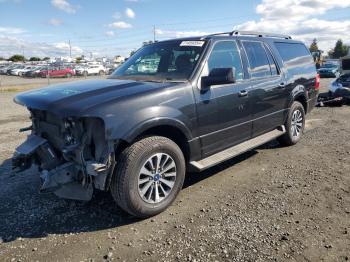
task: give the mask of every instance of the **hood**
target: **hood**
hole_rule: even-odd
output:
[[[98,80],[78,81],[55,85],[18,94],[14,99],[15,102],[29,108],[49,111],[58,115],[65,116],[84,116],[90,110],[95,107],[97,107],[112,101],[146,92],[151,92],[157,89],[163,88],[170,85],[170,83],[162,83],[144,82],[128,80],[107,79],[105,80]]]

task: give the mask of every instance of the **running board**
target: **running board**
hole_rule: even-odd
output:
[[[190,166],[196,171],[202,171],[232,158],[250,150],[260,146],[282,135],[287,132],[284,125],[272,131],[259,136],[232,147],[203,159],[199,161],[191,161]]]

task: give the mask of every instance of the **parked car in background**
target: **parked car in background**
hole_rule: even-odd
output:
[[[339,65],[338,63],[330,63],[330,62],[322,65],[318,70],[318,72],[321,78],[332,77],[339,77],[340,74]]]
[[[30,70],[24,73],[23,75],[26,77],[38,77],[40,74],[40,72],[47,70],[47,66],[37,66],[35,67],[34,67]]]
[[[15,64],[11,65],[11,66],[7,68],[6,74],[9,75],[11,75],[11,71],[16,69],[23,68],[23,64]]]
[[[23,66],[13,69],[10,72],[10,74],[16,76],[21,76],[27,72],[33,69],[35,67],[33,66],[27,66],[23,65]]]
[[[43,77],[48,77],[46,76],[55,77],[67,77],[67,78],[71,77],[75,75],[75,73],[71,68],[61,67],[55,67],[53,68],[49,68],[49,70],[44,70],[39,73],[40,76]]]
[[[282,145],[290,146],[300,142],[305,126],[306,115],[314,108],[318,96],[320,81],[312,56],[303,42],[292,40],[290,36],[250,32],[235,31],[198,37],[169,40],[148,45],[140,49],[115,71],[109,79],[71,82],[20,94],[15,97],[15,102],[27,107],[31,114],[32,125],[26,129],[32,131],[26,142],[16,149],[16,155],[13,159],[13,168],[22,171],[29,168],[33,162],[38,166],[36,174],[44,180],[40,192],[52,192],[61,197],[90,201],[94,190],[110,191],[117,204],[131,215],[143,218],[153,216],[165,210],[174,200],[182,187],[188,170],[200,172],[277,138]],[[298,153],[298,149],[290,152]]]
[[[350,97],[350,56],[348,56],[340,59],[340,71],[341,75],[334,81],[331,84],[329,88],[329,95],[337,97],[337,96],[342,97]]]
[[[2,66],[0,69],[0,74],[3,75],[7,74],[7,70],[12,66],[10,65],[4,65],[6,66]]]
[[[89,66],[81,67],[76,68],[76,74],[78,75],[82,75],[86,76],[91,75],[102,75],[106,74],[106,68],[102,65],[87,65]]]

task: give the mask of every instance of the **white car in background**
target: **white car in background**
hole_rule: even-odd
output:
[[[21,76],[27,72],[31,70],[32,70],[33,66],[22,66],[18,68],[16,68],[10,71],[10,74],[16,76]]]
[[[81,67],[77,67],[75,70],[77,75],[82,75],[86,76],[91,75],[102,75],[106,74],[106,68],[102,65],[87,65],[89,66]]]

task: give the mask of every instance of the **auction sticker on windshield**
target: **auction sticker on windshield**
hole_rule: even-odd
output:
[[[181,46],[191,46],[198,47],[202,47],[205,42],[206,41],[182,41],[180,45]]]

